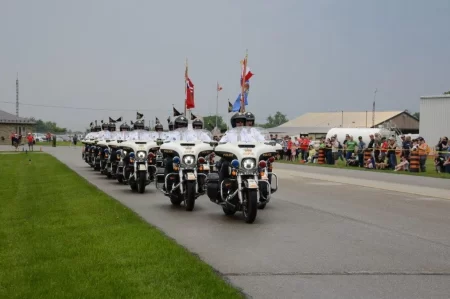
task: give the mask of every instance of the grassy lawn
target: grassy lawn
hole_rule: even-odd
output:
[[[276,162],[288,164],[292,164],[303,165],[314,167],[323,167],[334,168],[347,169],[365,171],[390,173],[402,175],[410,175],[430,177],[450,179],[450,174],[444,173],[436,173],[434,163],[434,158],[430,157],[427,161],[426,166],[426,172],[413,173],[406,171],[401,171],[383,170],[365,169],[367,168],[352,167],[346,166],[344,161],[338,160],[338,162],[334,165],[312,163],[300,164],[298,160],[293,162],[282,160],[277,160]]]
[[[0,184],[0,298],[188,298],[242,298],[241,294],[218,276],[212,268],[145,222],[134,213],[87,182],[63,164],[47,154],[28,153],[30,154],[1,155]]]

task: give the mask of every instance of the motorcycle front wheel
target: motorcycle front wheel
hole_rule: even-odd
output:
[[[257,209],[258,204],[257,199],[257,194],[258,190],[254,189],[248,189],[246,192],[246,202],[244,202],[243,211],[245,222],[250,224],[254,222],[256,218],[257,214]]]
[[[147,172],[143,171],[139,173],[139,177],[137,181],[138,187],[138,192],[142,194],[143,193],[145,192],[146,180],[146,173]]]
[[[192,211],[194,208],[195,203],[196,183],[195,181],[188,181],[186,185],[186,211]]]

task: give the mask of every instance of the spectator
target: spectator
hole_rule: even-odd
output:
[[[397,159],[396,154],[397,146],[396,141],[394,137],[390,137],[389,139],[388,146],[387,159],[388,157],[388,164],[391,169],[394,170],[397,165]]]
[[[31,133],[30,131],[27,136],[28,148],[30,151],[34,151],[33,145],[34,143],[34,138],[32,134]]]
[[[15,147],[15,151],[18,151],[19,142],[19,138],[18,134],[14,134],[13,139],[12,137],[13,146]]]
[[[346,160],[348,160],[352,155],[352,153],[354,153],[357,146],[357,142],[353,140],[353,136],[349,136],[347,141],[346,144]]]
[[[362,136],[359,136],[358,139],[357,151],[358,155],[358,161],[359,167],[364,167],[364,149],[366,148],[366,144],[365,143],[362,139]]]
[[[421,172],[425,172],[426,170],[426,163],[430,149],[428,145],[426,143],[424,139],[425,138],[420,137],[418,138],[419,142],[419,146],[418,148],[419,152],[420,170]]]
[[[404,155],[401,159],[401,162],[395,167],[394,171],[398,171],[402,170],[406,171],[409,170],[409,162]]]

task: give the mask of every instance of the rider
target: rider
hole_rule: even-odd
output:
[[[257,129],[252,126],[254,126],[255,118],[254,114],[250,112],[245,112],[246,121],[245,126],[248,127],[247,133],[253,137],[254,138],[259,142],[263,142],[267,140],[266,139]]]
[[[203,128],[203,123],[200,119],[196,119],[192,122],[192,126],[194,130],[199,130],[199,132],[196,132],[196,136],[193,136],[193,138],[200,140],[204,142],[210,142],[211,140],[210,136],[208,136],[205,132],[201,131]]]
[[[161,123],[157,123],[154,128],[155,132],[151,132],[151,139],[153,140],[160,139],[164,139],[166,138],[166,134],[164,134],[163,129],[163,125]]]
[[[174,126],[175,130],[178,129],[183,128],[187,128],[188,124],[188,119],[184,116],[178,116],[174,121]],[[173,157],[169,155],[169,156],[166,157],[164,173],[164,177],[166,177],[169,173],[173,172]],[[171,141],[177,141],[181,139],[181,132],[177,131],[171,131],[167,136],[166,140]],[[164,185],[163,189],[166,190],[165,185]]]
[[[135,121],[133,125],[134,131],[131,133],[130,134],[128,140],[143,140],[145,135],[143,131],[145,127],[144,128],[144,123],[141,121]]]
[[[220,143],[225,142],[236,142],[240,141],[253,142],[257,141],[255,137],[244,130],[238,131],[229,130],[231,131],[227,131],[220,141]],[[226,160],[222,158],[217,165],[217,167],[219,170],[219,187],[223,180],[229,177],[229,169],[230,161]],[[239,112],[232,116],[231,120],[231,124],[232,128],[240,127],[244,126],[247,120],[246,115]]]
[[[171,122],[169,122],[168,127],[169,127],[169,131],[174,131],[174,124],[171,120]]]
[[[220,143],[228,142],[247,141],[247,135],[245,131],[243,130],[239,131],[233,130],[231,130],[227,132],[226,131],[225,135],[221,138]],[[241,127],[245,126],[246,118],[245,114],[241,113],[238,112],[232,116],[230,121],[232,128]]]
[[[182,115],[180,116],[178,116],[174,121],[174,128],[175,130],[169,133],[167,136],[166,140],[169,141],[177,141],[181,140],[182,136],[181,137],[181,132],[178,130],[176,129],[187,128],[188,126],[188,121],[186,117]]]
[[[109,125],[107,123],[103,123],[101,126],[101,129],[103,129],[99,132],[98,139],[110,139],[111,137],[111,135],[109,131]]]

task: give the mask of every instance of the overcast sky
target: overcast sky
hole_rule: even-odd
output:
[[[15,105],[3,102],[15,102],[15,79],[18,71],[20,80],[20,101],[26,104],[118,109],[114,111],[63,109],[20,105],[20,116],[31,116],[57,122],[60,126],[76,129],[85,129],[90,121],[124,116],[128,121],[135,118],[136,110],[143,112],[147,121],[157,116],[165,123],[173,105],[182,112],[184,100],[184,67],[186,56],[189,61],[189,74],[195,86],[196,106],[193,114],[205,116],[216,112],[216,81],[224,87],[220,95],[219,112],[225,117],[228,97],[233,103],[239,91],[240,62],[248,48],[250,66],[253,72],[248,110],[255,112],[258,122],[264,122],[266,117],[278,110],[292,119],[306,112],[371,110],[374,90],[378,88],[376,102],[377,110],[402,110],[419,111],[419,96],[438,94],[450,89],[450,0],[356,0],[352,1],[336,0],[307,1],[295,0],[270,1],[266,0],[217,1],[205,0],[177,1],[120,1],[116,0],[38,1],[0,0],[0,109],[15,114]]]

